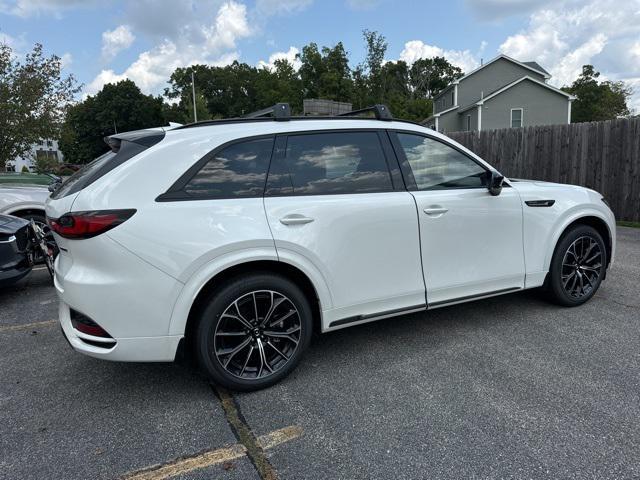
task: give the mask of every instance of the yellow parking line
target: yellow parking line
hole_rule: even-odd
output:
[[[261,436],[257,440],[258,444],[265,450],[270,449],[283,443],[285,443],[302,435],[302,427],[295,425],[282,428]]]
[[[241,444],[233,444],[235,445],[214,450],[210,450],[193,456],[183,457],[161,465],[155,465],[144,469],[129,473],[122,477],[122,480],[163,480],[188,473],[193,471],[240,458],[245,456],[247,451],[245,447]],[[302,434],[302,428],[298,426],[289,426],[266,434],[256,439],[263,449],[269,449],[296,438]]]
[[[57,320],[51,320],[47,321],[37,322],[25,324],[12,325],[4,326],[0,326],[0,333],[13,331],[26,330],[34,328],[50,326],[58,323]]]

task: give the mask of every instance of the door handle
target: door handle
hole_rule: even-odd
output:
[[[280,219],[280,222],[285,225],[300,225],[309,223],[314,221],[314,219],[303,215],[297,214],[292,214],[284,217]]]
[[[441,207],[437,207],[433,206],[435,207],[424,208],[424,213],[428,215],[436,218],[443,215],[448,212],[448,209]]]

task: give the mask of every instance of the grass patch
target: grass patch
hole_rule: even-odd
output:
[[[617,221],[617,225],[620,226],[636,228],[640,228],[640,222],[624,221]]]

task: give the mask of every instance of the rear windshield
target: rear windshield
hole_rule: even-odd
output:
[[[51,196],[52,199],[58,199],[78,192],[85,188],[115,168],[148,148],[150,146],[123,140],[117,153],[109,151],[95,159],[76,172],[61,184],[61,186],[55,190]]]

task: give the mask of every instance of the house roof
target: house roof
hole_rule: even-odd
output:
[[[528,66],[534,69],[539,71],[541,73],[545,74],[546,79],[551,77],[551,76],[549,72],[547,71],[536,62],[534,61],[529,61],[527,62],[522,62],[523,64]]]
[[[475,107],[479,105],[483,105],[486,101],[498,95],[520,83],[526,80],[533,82],[540,86],[567,97],[568,101],[573,101],[576,97],[546,83],[540,81],[528,76],[526,76],[501,87],[491,92],[484,97],[460,109],[460,113]]]
[[[461,81],[476,73],[482,69],[501,59],[504,59],[539,74],[543,75],[545,79],[552,78],[550,74],[536,62],[531,61],[527,62],[521,62],[503,54],[501,54],[461,77],[450,84],[433,97],[438,98],[448,90],[453,85],[457,84]]]

